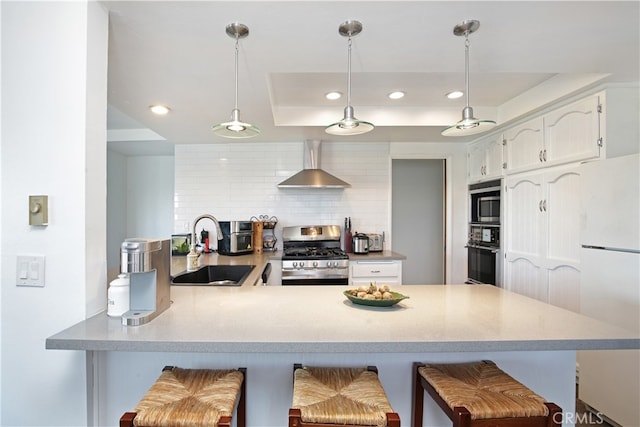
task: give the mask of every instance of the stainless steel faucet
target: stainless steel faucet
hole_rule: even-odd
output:
[[[195,246],[197,239],[196,228],[199,221],[203,219],[209,219],[213,221],[215,225],[216,229],[217,239],[222,241],[223,237],[223,234],[220,226],[218,220],[213,216],[208,214],[204,214],[197,217],[194,221],[192,235],[192,242]]]

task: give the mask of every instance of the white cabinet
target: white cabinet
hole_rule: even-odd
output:
[[[546,170],[523,175],[514,175],[506,179],[504,239],[505,245],[505,287],[509,290],[575,311],[579,311],[580,254],[579,224],[580,212],[580,178],[577,167],[565,167]]]
[[[504,135],[504,144],[506,169],[507,173],[515,173],[538,168],[570,163],[599,157],[602,140],[600,132],[601,115],[602,109],[599,95],[593,95],[581,100],[557,109],[515,127],[505,130]]]
[[[525,123],[506,130],[503,135],[505,151],[505,156],[506,170],[511,171],[524,170],[539,167],[543,162],[544,138],[543,120],[541,116]]]
[[[544,116],[545,146],[544,156],[546,161],[558,163],[566,163],[595,158],[599,156],[601,143],[600,130],[600,118],[601,110],[599,96],[594,95],[553,111]]]
[[[368,285],[373,282],[378,285],[382,285],[386,284],[391,286],[402,284],[402,260],[359,260],[357,261],[350,261],[349,284],[353,286]]]
[[[503,157],[503,143],[501,134],[497,134],[482,139],[470,145],[467,152],[468,163],[468,177],[471,182],[489,179],[494,179],[502,175]]]

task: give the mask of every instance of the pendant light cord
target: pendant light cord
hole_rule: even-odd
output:
[[[239,41],[239,37],[240,36],[236,35],[235,50],[235,107],[234,107],[236,111],[238,108],[238,61]]]
[[[348,41],[348,74],[347,95],[347,106],[350,107],[351,105],[351,53],[352,41],[351,36],[349,36]]]
[[[469,31],[465,31],[465,78],[466,86],[465,90],[466,96],[466,106],[468,107],[470,106],[469,83],[469,50],[470,42],[468,37],[469,35]]]

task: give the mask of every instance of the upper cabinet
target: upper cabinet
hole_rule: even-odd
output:
[[[503,132],[484,137],[469,145],[467,153],[468,159],[468,174],[469,182],[474,182],[498,178],[504,174],[513,174],[547,167],[593,159],[600,157],[603,140],[603,112],[604,93],[595,94],[531,119],[523,123],[507,128]]]
[[[503,160],[503,146],[501,134],[496,134],[484,138],[470,145],[467,152],[468,177],[470,182],[499,178],[502,174]]]
[[[600,124],[601,106],[599,96],[594,95],[554,111],[544,116],[545,144],[545,155],[548,161],[556,163],[566,163],[599,157],[602,144],[600,132]]]
[[[544,139],[544,123],[542,117],[538,117],[525,123],[506,130],[503,135],[503,140],[506,154],[505,157],[505,170],[510,171],[532,169],[544,165],[543,154],[545,148]]]
[[[599,95],[593,95],[555,110],[522,124],[506,130],[503,135],[505,156],[505,167],[506,173],[514,173],[544,167],[598,158],[602,144],[600,128],[602,108]]]

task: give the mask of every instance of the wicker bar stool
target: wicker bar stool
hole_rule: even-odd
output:
[[[377,375],[377,367],[356,368],[310,367],[297,364],[294,367],[293,404],[289,411],[289,427],[317,427],[358,426],[400,427],[400,419],[398,414],[393,411]]]
[[[166,366],[160,376],[143,397],[132,412],[127,412],[120,418],[120,427],[146,426],[144,427],[164,427],[177,426],[186,427],[231,427],[233,412],[237,402],[237,427],[246,427],[246,368],[234,370],[189,369]]]
[[[412,409],[413,427],[422,427],[424,389],[428,393],[452,421],[454,427],[504,426],[515,427],[544,427],[559,426],[562,420],[561,408],[554,403],[550,403],[504,372],[491,361],[482,361],[478,362],[445,364],[431,364],[413,363],[413,405]]]

